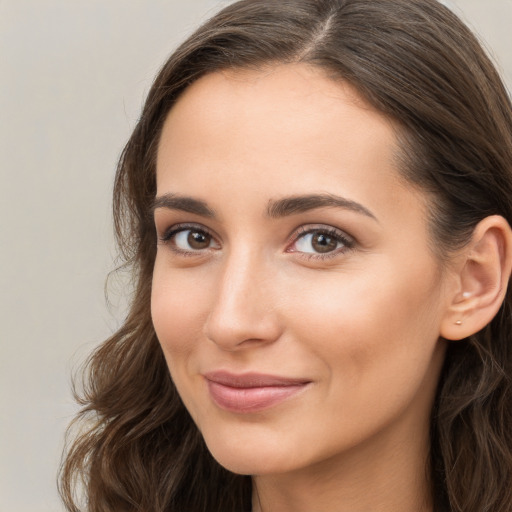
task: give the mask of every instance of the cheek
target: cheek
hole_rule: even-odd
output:
[[[197,422],[201,415],[202,408],[196,404],[196,396],[203,394],[202,381],[197,379],[191,381],[190,376],[197,373],[197,354],[200,347],[198,340],[203,338],[203,326],[208,314],[208,294],[204,279],[191,279],[190,273],[186,274],[171,271],[164,265],[160,265],[157,258],[154,271],[151,301],[151,311],[154,328],[162,349],[172,379],[181,397],[193,419]]]
[[[203,329],[204,322],[207,316],[209,299],[204,279],[186,274],[187,278],[183,278],[183,273],[170,271],[157,259],[153,277],[151,304],[151,311],[154,328],[171,370],[175,363],[181,360],[194,350],[194,345],[191,340],[199,339]]]
[[[420,265],[401,270],[392,265],[381,265],[372,272],[367,271],[362,276],[356,272],[324,277],[304,288],[309,292],[292,291],[290,295],[299,298],[294,303],[294,337],[308,344],[308,348],[323,362],[332,379],[332,385],[350,386],[352,390],[369,391],[372,387],[378,391],[384,382],[395,382],[404,386],[418,385],[422,377],[428,373],[437,344],[439,328],[439,280],[431,266]]]

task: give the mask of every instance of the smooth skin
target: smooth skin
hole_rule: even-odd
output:
[[[493,217],[478,236],[487,238],[487,244],[472,243],[446,265],[436,259],[426,213],[427,197],[402,179],[397,169],[396,125],[366,104],[351,86],[326,78],[321,71],[300,63],[253,71],[231,71],[206,75],[188,88],[170,112],[164,126],[157,154],[157,197],[154,215],[159,240],[153,280],[152,318],[176,388],[215,458],[230,471],[254,476],[254,512],[391,512],[432,511],[431,493],[426,480],[429,439],[429,418],[447,342],[440,338],[464,338],[472,313],[463,306],[472,299],[472,312],[479,311],[477,298],[489,289],[489,272],[481,264],[477,272],[465,270],[471,248],[496,255],[493,265],[496,303],[502,300],[510,268],[510,229],[502,217]],[[304,390],[281,403],[253,414],[225,411],[212,400],[204,374],[218,369],[236,374],[255,372],[308,380]],[[488,322],[499,305],[482,315],[481,322]]]

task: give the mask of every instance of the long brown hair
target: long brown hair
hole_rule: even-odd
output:
[[[174,52],[157,76],[138,123],[120,159],[115,182],[114,201],[115,228],[122,257],[133,273],[134,288],[130,311],[123,326],[90,357],[79,402],[84,405],[62,465],[60,491],[69,511],[80,510],[80,489],[88,511],[242,512],[251,510],[251,477],[229,473],[211,457],[174,387],[150,319],[150,289],[157,237],[150,212],[155,193],[155,157],[161,128],[166,115],[185,88],[204,74],[228,68],[253,68],[280,63],[305,62],[322,69],[335,80],[349,81],[374,108],[395,120],[400,127],[401,171],[408,181],[431,195],[432,244],[440,258],[467,242],[476,224],[487,215],[500,214],[512,223],[512,105],[497,72],[473,35],[452,12],[434,0],[243,0],[229,6],[205,24]],[[512,512],[512,297],[510,289],[498,314],[486,328],[462,342],[450,342],[431,420],[431,458],[428,470],[436,509],[457,512]]]

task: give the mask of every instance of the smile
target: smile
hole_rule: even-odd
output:
[[[262,411],[278,404],[304,390],[312,382],[302,379],[291,379],[283,377],[253,373],[237,375],[226,372],[212,372],[204,375],[207,382],[210,396],[215,404],[226,411],[237,413],[252,413]]]

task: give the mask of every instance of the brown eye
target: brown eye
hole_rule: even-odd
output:
[[[292,247],[291,252],[303,253],[307,255],[320,257],[321,255],[336,254],[343,252],[353,247],[354,241],[341,231],[334,228],[329,228],[323,229],[319,228],[305,231],[299,235]]]
[[[311,240],[311,245],[314,250],[319,253],[325,253],[330,252],[334,250],[338,247],[338,240],[330,235],[323,233],[313,233]]]
[[[211,243],[211,236],[208,234],[203,232],[188,230],[187,242],[190,248],[197,250],[205,249],[209,247]]]
[[[212,248],[218,248],[218,245],[209,233],[200,229],[194,228],[178,228],[172,232],[164,239],[177,249],[182,252],[188,252],[203,251]]]

